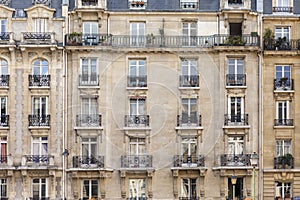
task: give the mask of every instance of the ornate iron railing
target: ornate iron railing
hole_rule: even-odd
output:
[[[149,127],[149,123],[150,119],[149,115],[126,115],[125,118],[125,127]]]
[[[124,155],[126,156],[121,156],[121,167],[124,168],[147,168],[152,167],[152,155]]]
[[[3,127],[8,127],[9,125],[9,115],[1,115],[0,118],[0,126]]]
[[[79,75],[79,85],[82,86],[99,86],[99,75],[97,74],[90,74],[88,75]]]
[[[225,114],[224,117],[224,125],[227,126],[242,126],[249,125],[248,122],[248,114],[241,114],[237,115]]]
[[[181,9],[194,9],[192,10],[197,9],[198,9],[198,1],[192,1],[192,0],[189,2],[180,2],[180,5]]]
[[[246,86],[246,74],[227,74],[226,77],[226,85],[229,86]]]
[[[294,81],[293,79],[277,78],[278,79],[274,79],[274,90],[294,90]]]
[[[293,7],[273,7],[273,12],[285,12],[292,13],[293,11]]]
[[[101,46],[111,46],[111,35],[103,34],[90,34],[74,33],[70,33],[72,34],[67,34],[65,38],[66,42],[66,45],[71,46],[83,46],[81,45],[88,46],[96,46],[94,45]]]
[[[241,5],[243,5],[244,1],[243,3],[243,0],[228,0],[228,4]]]
[[[12,0],[0,0],[0,4],[8,6],[9,4],[10,6],[11,1]]]
[[[179,200],[200,200],[200,197],[179,197]]]
[[[199,87],[199,75],[181,75],[180,78],[180,87]]]
[[[50,159],[55,157],[51,155],[25,155],[26,161],[26,163],[35,163],[47,165],[50,163]]]
[[[146,200],[149,198],[145,197],[141,197],[138,196],[134,197],[129,197],[125,199],[127,200]]]
[[[40,115],[42,116],[36,115],[29,115],[28,118],[29,122],[29,126],[39,127],[42,126],[50,126],[50,115]]]
[[[42,87],[49,87],[50,85],[50,77],[51,79],[50,75],[29,75],[29,86]]]
[[[292,155],[288,154],[285,154],[287,155],[276,157],[274,159],[274,169],[293,169],[294,167],[294,158]]]
[[[274,125],[277,126],[293,126],[293,119],[275,119],[274,121]]]
[[[192,115],[185,114],[181,115],[177,115],[177,125],[178,127],[183,126],[201,126],[201,115]]]
[[[23,42],[27,44],[49,44],[53,42],[54,40],[54,33],[46,32],[23,32]]]
[[[147,76],[135,76],[129,75],[128,77],[127,86],[130,87],[147,87]]]
[[[3,40],[4,41],[6,42],[10,40],[12,33],[10,32],[4,32],[0,33],[0,40],[1,44]]]
[[[30,197],[30,200],[50,200],[50,198],[48,197]]]
[[[250,160],[251,156],[251,154],[224,154],[222,155],[221,156],[221,166],[251,166]]]
[[[39,4],[50,5],[51,4],[51,0],[33,0],[34,5],[35,4]]]
[[[82,0],[82,6],[97,6],[98,4],[98,0]]]
[[[73,167],[76,168],[95,168],[104,168],[104,156],[73,156]]]
[[[296,39],[291,40],[287,40],[282,38],[280,39],[275,39],[277,40],[272,39],[264,40],[264,50],[300,50],[300,40],[294,40]]]
[[[79,114],[81,115],[76,115],[76,126],[83,127],[85,126],[90,127],[88,126],[92,127],[96,127],[101,126],[102,116],[98,114]]]
[[[183,155],[175,155],[174,158],[174,167],[183,167],[187,166],[192,167],[204,167],[205,165],[205,159],[203,155],[189,155],[191,156]]]
[[[0,87],[3,86],[1,87],[5,86],[9,86],[9,81],[10,75],[0,75]]]

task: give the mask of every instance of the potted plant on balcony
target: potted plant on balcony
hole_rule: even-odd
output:
[[[238,35],[230,35],[226,41],[225,40],[225,44],[232,46],[241,46],[245,45],[245,41],[243,41],[242,36]]]
[[[146,37],[147,45],[153,45],[154,43],[155,35],[154,37],[153,33],[149,34],[148,33]]]
[[[75,32],[71,32],[73,33],[70,33],[68,38],[67,43],[73,45],[77,45],[82,43],[82,33]]]
[[[285,90],[286,90],[287,83],[288,79],[288,77],[282,77],[281,79],[280,77],[279,83],[281,87]]]
[[[274,35],[271,29],[267,28],[264,33],[263,37],[264,43],[264,48],[270,50],[274,48]]]

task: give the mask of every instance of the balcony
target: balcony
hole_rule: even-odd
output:
[[[201,115],[188,115],[183,113],[183,115],[177,115],[177,127],[182,127],[186,126],[191,127],[200,127],[201,125]]]
[[[224,154],[222,155],[221,156],[221,166],[251,166],[250,160],[251,156],[251,154]]]
[[[268,39],[264,40],[264,50],[270,50],[283,51],[296,50],[300,50],[300,44],[299,40],[288,40],[284,38],[279,38],[275,40],[273,39]]]
[[[36,5],[37,4],[41,4],[49,6],[51,4],[51,0],[33,0],[33,4]]]
[[[214,46],[259,46],[260,42],[259,40],[259,36],[255,35],[234,35],[214,35]]]
[[[70,34],[68,34],[66,35],[65,40],[66,40],[65,42],[67,46],[111,46],[111,36],[106,34],[85,34],[74,32]]]
[[[104,156],[95,156],[97,157],[91,156],[73,156],[73,168],[104,168]]]
[[[9,85],[9,81],[10,75],[0,75],[0,87],[8,87]]]
[[[9,115],[1,115],[0,118],[0,127],[8,127],[9,125]]]
[[[87,74],[89,75],[85,74],[87,75],[79,75],[79,86],[99,86],[99,75],[97,74]]]
[[[97,6],[98,4],[98,0],[81,0],[82,6]]]
[[[278,12],[289,13],[293,13],[293,7],[273,7],[273,12]]]
[[[149,123],[150,119],[149,115],[126,115],[125,118],[125,127],[149,127]]]
[[[50,200],[50,198],[48,197],[29,197],[29,200]]]
[[[180,78],[180,87],[199,87],[199,75],[181,75]]]
[[[23,155],[22,158],[22,166],[31,165],[44,165],[42,166],[54,165],[54,156],[48,155]]]
[[[11,2],[11,0],[0,0],[0,4],[2,5],[9,6]]]
[[[246,126],[250,125],[248,123],[248,114],[240,114],[236,115],[226,114],[224,116],[224,125],[227,126]]]
[[[226,77],[226,85],[229,86],[246,86],[246,74],[227,74]]]
[[[294,159],[292,155],[290,154],[285,154],[287,155],[276,157],[274,159],[274,169],[293,169],[294,167]]]
[[[200,200],[200,197],[179,197],[179,200]]]
[[[175,155],[174,158],[174,167],[204,167],[205,165],[205,159],[203,155],[197,155],[199,156],[193,155],[189,156],[185,155]]]
[[[152,155],[138,155],[128,156],[124,155],[126,156],[121,156],[121,167],[124,168],[148,168],[152,167]]]
[[[29,87],[49,87],[50,85],[50,75],[29,75]]]
[[[130,9],[146,9],[147,5],[147,0],[129,0],[128,5]]]
[[[276,78],[278,79],[274,79],[274,90],[277,91],[289,91],[294,90],[294,81],[293,79],[283,78]]]
[[[127,82],[127,86],[130,87],[147,87],[147,76],[131,76],[131,75],[126,78],[128,78]]]
[[[98,114],[79,114],[81,115],[76,115],[76,126],[79,127],[101,127],[102,123],[101,124],[102,118],[102,116]]]
[[[198,1],[196,0],[197,1],[193,0],[181,0],[180,3],[180,8],[183,9],[195,10],[199,8],[198,3]]]
[[[233,6],[242,6],[244,4],[243,0],[228,0],[228,5]]]
[[[23,32],[23,37],[21,43],[24,44],[48,44],[48,45],[52,44],[56,44],[56,42],[54,38],[55,33],[47,32]]]
[[[49,127],[50,125],[50,115],[29,115],[28,117],[29,123],[29,127]]]
[[[0,34],[0,45],[3,44],[9,44],[14,43],[13,37],[13,33],[11,32],[3,32],[1,33]]]
[[[274,126],[293,126],[293,119],[275,119],[274,122]]]

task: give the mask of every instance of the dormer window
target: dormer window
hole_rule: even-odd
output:
[[[36,5],[37,4],[41,4],[48,5],[49,6],[51,2],[51,0],[33,0],[33,4]]]
[[[228,0],[228,4],[231,5],[243,5],[244,0]]]
[[[147,0],[130,0],[128,1],[129,5],[129,8],[132,9],[145,9],[147,5]]]
[[[97,6],[98,2],[98,0],[82,0],[82,6]]]
[[[190,10],[198,9],[199,6],[198,1],[199,0],[181,0],[180,3],[181,10],[182,9],[192,9]]]
[[[273,12],[289,13],[293,12],[293,8],[292,3],[290,0],[275,0],[275,2],[273,2],[273,5],[275,5],[273,8]]]

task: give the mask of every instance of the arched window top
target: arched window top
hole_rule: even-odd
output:
[[[8,64],[7,60],[3,59],[0,59],[1,67],[0,71],[1,69],[0,74],[3,75],[8,75]]]
[[[49,69],[48,61],[44,59],[38,59],[34,61],[33,64],[33,74],[36,75],[48,75],[48,67]]]

